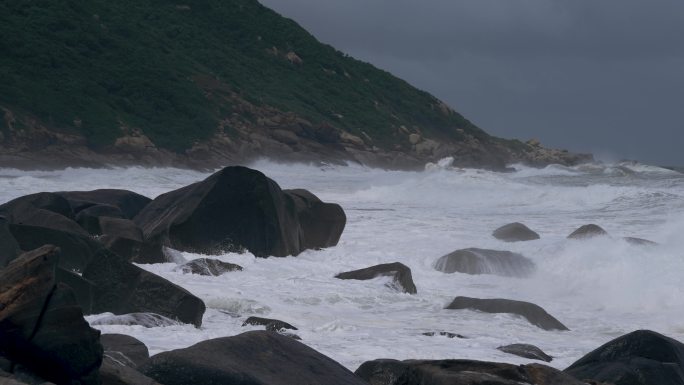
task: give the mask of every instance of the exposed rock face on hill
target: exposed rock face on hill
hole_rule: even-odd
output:
[[[508,162],[525,162],[536,166],[551,163],[572,164],[587,161],[590,157],[542,148],[536,140],[525,143],[492,137],[436,98],[371,65],[356,60],[320,42],[295,23],[260,5],[256,0],[225,1],[209,0],[179,8],[176,4],[131,1],[78,0],[74,2],[17,2],[0,4],[0,35],[13,37],[11,41],[1,42],[0,73],[0,165],[22,167],[47,167],[143,164],[209,168],[265,157],[286,160],[338,162],[347,160],[391,168],[415,168],[447,156],[455,157],[455,166],[503,169]]]

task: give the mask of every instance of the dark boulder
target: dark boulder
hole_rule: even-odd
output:
[[[85,267],[94,257],[96,252],[104,246],[94,239],[82,229],[77,232],[73,232],[69,230],[61,230],[50,227],[36,226],[20,224],[10,224],[9,227],[11,232],[23,250],[31,250],[40,247],[45,244],[51,244],[59,247],[62,252],[62,256],[60,259],[60,266],[68,270],[78,271],[82,271]]]
[[[252,331],[235,336],[214,339],[202,342],[187,348],[160,353],[154,356],[139,369],[142,373],[166,385],[186,385],[190,384],[219,385],[227,384],[236,385],[281,385],[304,384],[347,385],[367,385],[364,381],[338,363],[303,344],[280,334],[266,331]]]
[[[86,208],[78,212],[75,217],[76,222],[91,235],[101,235],[103,232],[100,225],[100,218],[124,218],[123,214],[117,207],[109,205],[95,205]]]
[[[146,345],[137,339],[131,336],[120,334],[104,334],[100,336],[100,341],[104,349],[104,355],[112,358],[127,366],[134,368],[139,366],[149,359],[149,351]]]
[[[225,273],[233,271],[243,271],[242,267],[238,265],[224,262],[216,259],[198,258],[175,268],[174,270],[183,272],[185,274],[195,274],[207,276],[219,276]]]
[[[201,324],[203,314],[206,308],[202,301],[184,289],[160,277],[146,271],[128,262],[121,257],[105,249],[101,249],[84,271],[83,278],[88,279],[96,285],[93,306],[93,312],[98,313],[110,312],[116,314],[122,314],[142,312],[156,313],[186,323],[194,324],[198,328]]]
[[[466,360],[411,360],[401,361],[385,359],[364,362],[355,372],[360,377],[367,381],[371,385],[517,385],[585,385],[585,384],[566,374],[553,368],[538,364],[533,364],[516,366],[511,364]]]
[[[553,358],[545,353],[539,348],[533,345],[527,344],[510,344],[512,345],[501,346],[496,349],[506,353],[526,358],[544,361],[547,362],[551,362]]]
[[[177,250],[209,254],[214,254],[226,251],[241,251],[246,249],[259,257],[297,255],[308,246],[317,248],[333,246],[337,243],[339,229],[337,219],[313,218],[304,227],[300,222],[301,206],[289,195],[284,193],[276,183],[261,173],[244,167],[227,167],[202,181],[159,196],[149,204],[135,217],[135,221],[143,230],[146,239],[154,239]],[[321,226],[309,236],[303,232],[315,225]],[[335,233],[325,237],[326,232]],[[307,211],[315,214],[315,209]]]
[[[532,324],[545,330],[569,330],[566,326],[549,314],[542,308],[532,303],[507,299],[482,299],[458,296],[445,309],[467,309],[476,310],[488,313],[507,313],[519,315],[526,319]]]
[[[103,349],[99,342],[100,332],[91,328],[85,320],[71,289],[63,284],[55,284],[55,272],[59,257],[59,249],[53,246],[46,246],[23,254],[0,271],[0,304],[0,354],[12,362],[23,366],[42,378],[60,384],[99,384],[98,369],[102,360]]]
[[[120,325],[131,326],[135,325],[148,328],[155,327],[175,326],[181,324],[181,322],[153,313],[129,313],[131,314],[113,315],[108,315],[100,317],[92,321],[91,325],[99,326],[106,325]]]
[[[145,240],[142,230],[133,221],[126,219],[107,217],[99,217],[99,225],[103,235],[98,239],[106,248],[123,257],[130,262],[143,263],[158,263],[167,261],[162,244],[153,239]]]
[[[519,222],[515,222],[502,226],[495,230],[492,234],[495,238],[502,240],[506,242],[511,242],[526,241],[535,240],[540,238],[538,234],[530,229],[525,225]]]
[[[615,339],[605,344],[581,358],[564,371],[579,379],[589,379],[612,383],[616,385],[679,385],[684,384],[684,344],[676,340],[648,330],[639,330]]]
[[[75,297],[84,314],[91,314],[94,295],[94,284],[78,274],[60,267],[56,268],[55,276],[56,282],[64,284],[72,289]]]
[[[243,322],[242,326],[255,325],[259,326],[263,325],[267,331],[278,332],[285,329],[294,330],[298,330],[297,328],[286,322],[275,319],[271,319],[252,316]]]
[[[346,225],[346,216],[343,209],[337,204],[323,202],[317,197],[309,191],[302,189],[283,190],[283,192],[291,198],[295,205],[296,216],[300,227],[299,231],[300,235],[300,247],[302,250],[307,249],[317,249],[330,246],[333,246],[337,244]]]
[[[17,257],[20,253],[20,249],[18,244],[16,240],[11,233],[7,222],[6,218],[0,215],[0,269],[4,267],[11,261]]]
[[[449,338],[455,338],[464,339],[468,338],[462,335],[450,332],[442,331],[438,332],[426,332],[422,333],[422,335],[427,336],[443,336]]]
[[[36,210],[42,210],[51,212],[72,220],[74,219],[74,213],[68,200],[55,193],[41,192],[20,197],[0,205],[0,213],[4,213],[10,223],[19,223],[30,220]],[[40,225],[49,225],[49,222],[32,222],[29,224]]]
[[[412,276],[410,268],[403,264],[398,262],[392,263],[382,264],[358,270],[341,273],[336,275],[335,278],[346,280],[367,280],[385,276],[392,277],[393,282],[387,285],[390,287],[399,291],[411,294],[416,294],[417,290],[412,278]]]
[[[570,234],[567,238],[570,239],[585,239],[600,236],[604,236],[608,234],[604,229],[597,225],[593,224],[588,224],[580,227]]]
[[[468,248],[455,251],[449,254],[443,256],[436,261],[434,266],[436,270],[448,273],[452,273],[457,272],[469,274],[491,274],[503,276],[522,277],[526,277],[532,274],[535,269],[535,264],[529,259],[520,254],[507,251],[503,251],[473,248]]]
[[[152,199],[130,191],[117,189],[100,189],[90,191],[73,191],[59,192],[55,193],[68,201],[70,206],[75,213],[96,205],[104,205],[116,207],[124,218],[133,219]]]

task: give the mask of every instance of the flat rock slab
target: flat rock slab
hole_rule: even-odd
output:
[[[497,348],[499,350],[503,352],[525,358],[539,360],[547,362],[551,362],[553,358],[545,353],[539,348],[533,345],[527,344],[510,344],[512,345],[501,346]]]
[[[505,299],[482,299],[458,296],[445,309],[467,309],[476,310],[488,313],[507,313],[519,315],[526,319],[530,323],[545,330],[558,330],[565,331],[569,330],[565,325],[549,314],[542,308],[537,305],[527,302]]]
[[[647,330],[638,330],[610,341],[580,359],[567,368],[565,372],[579,379],[588,379],[621,385],[679,385],[684,384],[684,344],[678,341],[655,332]]]
[[[519,366],[509,364],[468,360],[411,360],[401,361],[385,359],[364,362],[355,373],[372,385],[587,385],[569,375],[550,367],[538,364],[523,365]]]
[[[417,290],[412,278],[411,269],[404,264],[397,262],[392,263],[382,264],[362,269],[341,273],[336,275],[335,278],[346,280],[369,280],[374,278],[387,276],[392,278],[392,283],[387,286],[399,291],[411,294],[416,294]]]
[[[235,271],[243,271],[242,267],[236,264],[229,263],[214,259],[204,258],[200,258],[188,262],[175,268],[174,271],[179,271],[185,274],[196,274],[206,276],[219,276],[225,273]]]
[[[494,250],[474,248],[469,248],[455,251],[449,254],[443,256],[436,261],[434,266],[436,270],[447,273],[453,273],[457,272],[475,275],[480,274],[490,274],[502,276],[522,277],[526,277],[532,274],[535,270],[535,264],[529,259],[520,254],[507,251]]]
[[[604,229],[597,225],[593,224],[588,224],[580,227],[570,234],[567,238],[570,239],[586,239],[595,237],[600,236],[604,236],[609,235]]]
[[[188,348],[164,352],[153,356],[139,371],[165,385],[185,385],[192,384],[215,385],[291,385],[295,384],[338,385],[369,385],[338,363],[294,339],[271,332],[263,331],[252,331],[235,336],[220,338],[201,342]]]
[[[530,229],[525,225],[519,222],[515,222],[502,226],[495,230],[492,234],[497,239],[507,242],[515,242],[535,240],[540,238],[539,234]]]

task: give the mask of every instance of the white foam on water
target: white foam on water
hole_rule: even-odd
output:
[[[539,169],[515,165],[516,172],[506,174],[453,168],[447,159],[420,172],[385,171],[361,166],[290,165],[261,161],[252,165],[286,188],[307,188],[324,200],[342,204],[349,220],[338,246],[322,250],[309,250],[296,257],[259,259],[248,253],[220,255],[218,259],[244,266],[244,270],[211,277],[174,272],[175,263],[140,266],[185,288],[204,300],[208,307],[201,329],[186,325],[151,328],[115,325],[96,326],[104,332],[129,333],[147,344],[152,353],[185,347],[206,339],[237,334],[260,327],[241,326],[248,315],[275,318],[294,324],[302,341],[353,370],[364,361],[379,358],[459,358],[524,363],[531,361],[498,351],[495,347],[512,343],[532,343],[554,357],[553,366],[563,368],[608,340],[639,328],[651,329],[684,341],[684,236],[684,175],[659,168],[632,163],[567,167],[554,165]],[[85,190],[100,188],[125,188],[151,197],[205,178],[210,173],[166,168],[117,168],[104,170],[74,169],[47,172],[0,169],[0,202],[38,191]],[[440,273],[432,267],[438,258],[455,250],[472,247],[519,252],[536,263],[535,273],[526,278]],[[569,332],[543,331],[517,316],[442,309],[458,295],[485,298],[505,298],[535,302],[570,328]],[[419,293],[411,296],[388,288],[384,279],[362,281],[334,279],[341,272],[398,260],[410,267]],[[540,234],[541,240],[508,244],[492,237],[490,233],[501,225],[521,221]],[[565,239],[575,228],[593,222],[608,230],[611,236],[580,240]],[[427,331],[445,331],[465,335],[467,339],[422,336]],[[659,242],[654,246],[633,245],[621,239],[627,235]],[[188,253],[174,253],[179,262],[204,256]]]

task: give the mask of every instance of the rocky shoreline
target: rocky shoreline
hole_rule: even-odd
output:
[[[336,246],[346,224],[346,215],[339,205],[323,202],[306,190],[284,190],[262,173],[242,167],[227,167],[206,179],[152,199],[124,190],[75,191],[31,194],[0,205],[0,384],[166,384],[261,384],[265,385],[308,384],[436,385],[458,384],[503,385],[566,385],[592,384],[639,385],[684,383],[684,344],[649,330],[638,330],[610,341],[561,371],[538,363],[515,365],[445,357],[441,360],[391,360],[380,358],[365,362],[354,373],[310,347],[297,334],[297,326],[281,320],[251,317],[242,324],[263,326],[265,330],[212,339],[150,357],[146,346],[132,336],[101,334],[85,321],[84,314],[114,313],[91,324],[123,324],[150,327],[183,323],[201,327],[206,305],[184,289],[133,264],[175,261],[168,247],[211,255],[227,250],[248,250],[260,258],[296,255],[304,250]],[[470,248],[450,253],[437,260],[433,268],[444,273],[487,274],[524,277],[534,269],[534,264],[521,255],[505,251]],[[561,333],[568,328],[536,304],[508,299],[481,299],[458,296],[445,308],[452,312],[471,311],[516,314],[541,329]],[[418,292],[409,267],[400,263],[388,263],[341,273],[329,279],[364,280],[390,276],[389,288],[412,295]],[[223,263],[207,257],[176,267],[185,273],[217,276],[243,270],[240,266]],[[540,236],[522,223],[511,223],[493,231],[492,236],[507,242],[527,242]],[[522,343],[498,347],[501,351],[536,361],[548,362],[554,359],[536,347]],[[584,225],[567,236],[575,242],[594,237],[611,237],[597,225]],[[441,335],[451,338],[468,338],[448,330],[424,335]]]

